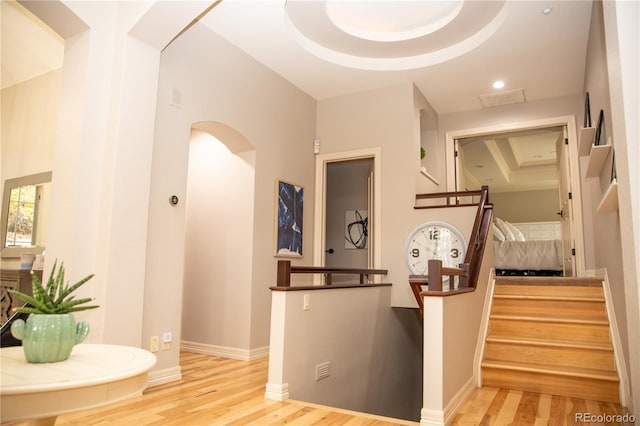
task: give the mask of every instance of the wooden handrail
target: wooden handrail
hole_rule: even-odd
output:
[[[466,286],[474,288],[476,287],[488,234],[490,230],[493,210],[493,205],[489,203],[488,186],[482,186],[482,194],[478,206],[468,249],[465,258],[465,263],[469,265],[467,278],[469,283]]]
[[[417,301],[421,314],[423,313],[423,303],[422,296],[440,296],[464,293],[475,289],[479,276],[482,260],[491,223],[493,206],[489,202],[488,187],[484,185],[480,191],[451,192],[416,195],[416,199],[439,198],[446,198],[448,205],[424,206],[418,206],[414,208],[435,208],[477,205],[477,210],[467,252],[463,263],[457,268],[443,268],[441,260],[433,259],[428,261],[428,275],[409,275],[409,282],[413,293]],[[480,202],[472,204],[450,204],[451,198],[466,197],[469,196],[480,196]],[[444,292],[442,287],[443,276],[449,276],[450,288]],[[458,287],[453,289],[454,276],[458,276]],[[422,291],[423,285],[428,285],[428,291]]]
[[[471,191],[464,191],[444,192],[417,194],[415,198],[416,200],[433,199],[445,199],[447,203],[438,205],[418,206],[419,205],[414,206],[414,209],[423,209],[444,208],[457,207],[474,206],[478,203],[461,203],[458,198],[467,197],[482,196],[484,190],[475,190]],[[452,203],[452,199],[456,199],[454,203]]]
[[[323,274],[325,278],[325,285],[328,286],[332,285],[332,274],[350,274],[359,275],[359,284],[365,284],[365,277],[376,274],[383,275],[387,274],[389,270],[381,269],[344,268],[312,267],[314,266],[292,266],[290,260],[278,260],[277,269],[277,287],[291,287],[291,273],[318,274]]]

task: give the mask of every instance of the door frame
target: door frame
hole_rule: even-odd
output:
[[[315,155],[315,181],[314,222],[313,266],[324,266],[325,260],[324,254],[326,245],[325,239],[326,227],[326,187],[327,167],[328,163],[365,159],[373,159],[373,200],[372,205],[374,211],[369,213],[369,249],[372,253],[372,263],[371,268],[379,269],[381,264],[380,224],[381,176],[381,151],[379,147],[365,149]],[[379,279],[379,275],[374,275],[375,279]]]
[[[570,189],[572,194],[574,218],[571,227],[574,240],[575,253],[576,276],[584,276],[586,271],[583,226],[582,201],[579,166],[578,143],[575,115],[568,115],[532,120],[491,125],[484,127],[456,130],[446,132],[445,139],[446,170],[447,176],[447,191],[455,191],[456,182],[455,151],[455,140],[465,138],[497,133],[561,126],[566,126],[569,145],[569,177]]]

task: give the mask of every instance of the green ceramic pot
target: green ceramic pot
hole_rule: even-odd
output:
[[[81,321],[76,324],[73,314],[31,314],[26,321],[19,319],[14,322],[11,327],[11,333],[17,339],[21,340],[26,359],[29,363],[49,363],[67,360],[74,345],[80,343],[87,337],[89,330],[89,324],[85,321]]]

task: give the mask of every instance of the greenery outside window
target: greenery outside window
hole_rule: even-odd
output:
[[[22,254],[29,253],[42,253],[45,244],[50,190],[51,172],[46,172],[19,178],[6,180],[4,187],[0,226],[3,257],[18,257]]]
[[[38,204],[41,195],[37,185],[26,185],[11,189],[9,203],[7,229],[5,247],[28,247],[34,245],[36,234],[35,221]]]

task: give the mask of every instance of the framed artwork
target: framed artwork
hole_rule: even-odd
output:
[[[584,121],[583,128],[587,128],[591,127],[591,114],[590,105],[589,92],[586,93],[585,102]]]
[[[344,249],[367,249],[368,225],[368,210],[347,210],[345,213],[345,242]]]
[[[603,110],[600,110],[595,135],[594,145],[599,146],[602,139],[603,139],[604,123],[604,114]]]
[[[283,181],[279,180],[276,183],[276,218],[275,241],[275,256],[302,257],[303,214],[304,189],[300,186]]]

